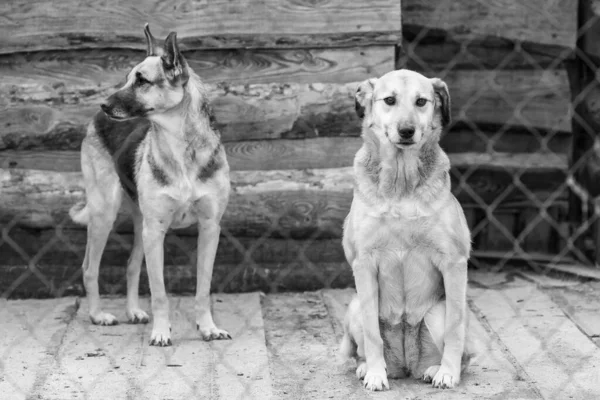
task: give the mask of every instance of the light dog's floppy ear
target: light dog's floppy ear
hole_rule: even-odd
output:
[[[164,53],[162,57],[163,66],[168,78],[172,80],[179,77],[186,83],[188,78],[186,67],[186,62],[178,47],[177,38],[177,34],[174,32],[170,32],[165,41],[163,48]]]
[[[356,91],[355,96],[355,109],[358,117],[362,119],[365,115],[369,113],[371,108],[373,92],[374,87],[377,80],[376,78],[371,78],[360,83]]]
[[[146,23],[144,27],[144,32],[146,37],[147,45],[147,56],[156,56],[156,43],[155,39],[151,33],[149,27],[149,23]]]
[[[451,122],[451,104],[449,92],[448,88],[445,82],[438,78],[432,78],[431,81],[435,92],[436,110],[439,110],[441,117],[442,126],[445,127]]]

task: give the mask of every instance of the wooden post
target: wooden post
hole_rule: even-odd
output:
[[[574,113],[573,124],[573,143],[569,166],[573,174],[574,181],[570,191],[569,206],[569,218],[573,226],[579,226],[588,219],[592,219],[591,233],[594,241],[593,258],[597,268],[600,264],[600,232],[599,211],[597,206],[600,195],[600,141],[598,135],[600,131],[600,83],[598,75],[598,68],[600,64],[600,0],[580,0],[578,22],[580,34],[577,44],[576,60],[568,62],[568,66],[572,95]],[[583,235],[575,243],[580,250],[585,250]]]

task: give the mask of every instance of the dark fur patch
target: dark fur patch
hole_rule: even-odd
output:
[[[219,136],[220,136],[220,134],[216,127],[216,118],[215,118],[213,110],[208,101],[204,101],[201,107],[201,112],[209,119],[209,123],[212,130]]]
[[[162,186],[166,186],[170,183],[170,179],[165,170],[160,167],[157,163],[152,154],[152,152],[148,152],[148,163],[150,167],[152,175],[157,182]]]
[[[215,149],[211,155],[207,163],[203,166],[198,174],[198,179],[204,182],[212,177],[215,173],[215,172],[221,168],[223,164],[222,161],[222,153],[221,155],[222,147],[220,143]]]
[[[420,178],[419,183],[421,184],[427,181],[434,171],[436,167],[439,155],[438,156],[437,146],[426,142],[419,153],[419,158],[421,162],[419,170]]]
[[[96,133],[104,146],[112,157],[122,186],[126,193],[135,201],[137,200],[137,187],[135,181],[135,168],[136,164],[135,159],[137,150],[149,131],[150,125],[149,121],[141,118],[123,121],[116,121],[111,119],[102,112],[98,112],[95,116],[93,121]]]
[[[379,156],[379,152],[377,144],[370,138],[365,137],[366,153],[366,157],[363,161],[363,165],[366,173],[370,179],[374,184],[379,184],[379,176],[381,169],[381,165]]]

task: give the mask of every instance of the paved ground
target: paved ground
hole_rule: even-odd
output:
[[[0,302],[0,399],[338,399],[599,399],[600,392],[600,282],[554,279],[522,273],[473,273],[470,277],[469,302],[471,311],[470,332],[476,344],[477,355],[458,389],[442,391],[412,379],[391,381],[391,390],[381,393],[367,393],[355,377],[352,363],[341,364],[335,359],[341,332],[341,319],[353,290],[331,290],[299,294],[262,294],[214,295],[213,306],[217,322],[232,333],[235,340],[209,343],[199,340],[193,325],[192,297],[172,297],[173,348],[148,347],[150,326],[122,324],[110,328],[90,325],[85,302],[75,298]],[[105,299],[106,307],[124,320],[124,298]]]

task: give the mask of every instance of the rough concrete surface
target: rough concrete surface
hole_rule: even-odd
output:
[[[414,379],[390,380],[391,390],[377,393],[367,392],[355,376],[353,362],[337,358],[338,344],[342,334],[342,320],[346,307],[354,293],[353,289],[264,295],[256,293],[212,296],[216,323],[233,334],[233,341],[203,342],[194,328],[193,297],[171,297],[172,346],[165,348],[148,346],[151,325],[135,325],[125,322],[125,299],[104,297],[104,309],[119,316],[120,325],[107,327],[93,326],[87,315],[86,300],[72,299],[0,301],[0,399],[345,399],[600,399],[600,350],[598,346],[600,331],[600,286],[599,282],[558,279],[518,272],[494,273],[473,271],[470,275],[469,302],[469,335],[476,354],[457,389],[440,390]],[[144,299],[142,306],[149,310],[149,299]]]

